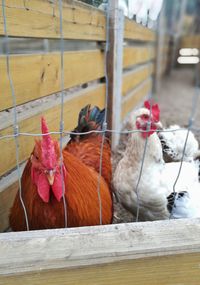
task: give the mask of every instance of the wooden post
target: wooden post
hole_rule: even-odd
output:
[[[107,63],[108,85],[108,129],[120,130],[121,114],[121,104],[122,82],[123,58],[123,44],[124,22],[124,16],[123,12],[119,7],[119,0],[115,1],[116,0],[110,0],[109,9],[108,14],[109,12],[109,51],[107,57]],[[118,142],[119,138],[119,134],[111,134],[112,144],[112,149],[114,149]]]
[[[186,11],[187,5],[187,0],[183,0],[181,1],[180,14],[179,19],[174,21],[174,26],[177,22],[177,29],[174,35],[173,46],[172,53],[171,66],[171,70],[175,67],[176,63],[176,59],[178,46],[180,37],[182,32],[184,16]]]
[[[154,92],[157,93],[159,92],[160,87],[162,63],[163,58],[162,49],[164,41],[165,32],[164,27],[165,29],[164,22],[165,12],[164,14],[165,6],[165,2],[164,4],[159,17],[158,27],[157,34],[156,53],[156,61],[155,65],[156,69],[155,74],[154,80],[155,78],[154,85]]]

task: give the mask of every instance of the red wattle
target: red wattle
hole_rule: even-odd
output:
[[[50,191],[50,186],[46,177],[45,174],[42,173],[38,175],[37,187],[38,193],[42,200],[47,203],[48,201],[49,203]]]
[[[56,199],[60,202],[61,199],[63,195],[63,191],[65,194],[65,184],[66,174],[66,170],[64,166],[63,167],[63,180],[64,178],[63,185],[63,189],[62,186],[62,176],[60,170],[59,173],[56,173],[54,178],[54,182],[52,186],[52,190]]]

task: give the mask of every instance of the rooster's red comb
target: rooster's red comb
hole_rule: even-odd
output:
[[[54,142],[51,137],[48,133],[49,132],[48,129],[46,121],[43,116],[41,119],[41,130],[43,135],[42,138],[41,146],[42,152],[42,162],[45,167],[49,169],[53,169],[57,161],[56,156],[55,148],[54,146]],[[45,135],[46,134],[48,135]]]
[[[160,110],[158,104],[154,104],[153,100],[149,101],[151,100],[146,100],[144,103],[144,107],[148,109],[148,110],[152,110],[152,114],[154,119],[156,122],[160,121]]]

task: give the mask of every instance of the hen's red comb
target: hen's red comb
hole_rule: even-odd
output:
[[[54,142],[49,134],[47,135],[42,136],[42,141],[41,145],[42,149],[42,162],[45,167],[49,169],[50,169],[54,168],[56,161],[56,155],[54,146]],[[41,119],[41,128],[42,134],[46,134],[49,132],[48,129],[46,121],[43,116]]]
[[[154,103],[153,100],[149,101],[151,100],[146,100],[144,103],[144,107],[148,109],[149,110],[151,110],[151,105],[152,107],[152,114],[155,121],[158,122],[160,119],[160,110],[158,104],[152,104]]]

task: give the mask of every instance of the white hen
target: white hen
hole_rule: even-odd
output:
[[[145,107],[138,110],[131,114],[130,119],[134,129],[137,129],[143,132],[135,132],[130,135],[125,152],[122,158],[119,162],[113,176],[113,184],[119,200],[125,208],[131,212],[132,212],[135,217],[137,210],[137,199],[136,188],[139,176],[146,138],[148,135],[148,141],[141,179],[138,187],[139,201],[139,205],[140,209],[139,214],[139,220],[143,221],[152,220],[168,219],[172,213],[174,218],[181,216],[179,212],[180,209],[185,208],[184,217],[188,216],[189,217],[195,213],[195,216],[200,216],[200,185],[198,182],[198,164],[195,162],[183,162],[181,173],[175,188],[177,193],[184,191],[188,193],[196,203],[196,210],[194,211],[190,207],[191,205],[186,201],[182,199],[182,205],[180,198],[178,206],[176,196],[173,200],[176,207],[169,207],[168,202],[170,205],[172,199],[168,201],[167,197],[174,191],[173,187],[177,177],[180,166],[180,162],[165,163],[163,159],[162,148],[160,140],[155,130],[160,127],[159,116],[159,109],[157,105],[152,106],[152,114],[150,117],[149,103],[145,101]],[[151,124],[150,131],[144,132],[147,129],[147,122],[151,119]],[[177,211],[172,212],[174,209]]]
[[[187,129],[181,129],[181,127],[177,125],[173,125],[169,127],[158,133],[159,138],[160,138],[163,149],[164,160],[168,162],[173,161],[181,161],[183,153],[185,143],[188,131]],[[192,161],[198,151],[199,145],[197,140],[194,135],[190,130],[189,133],[185,150],[183,160],[186,161]]]

